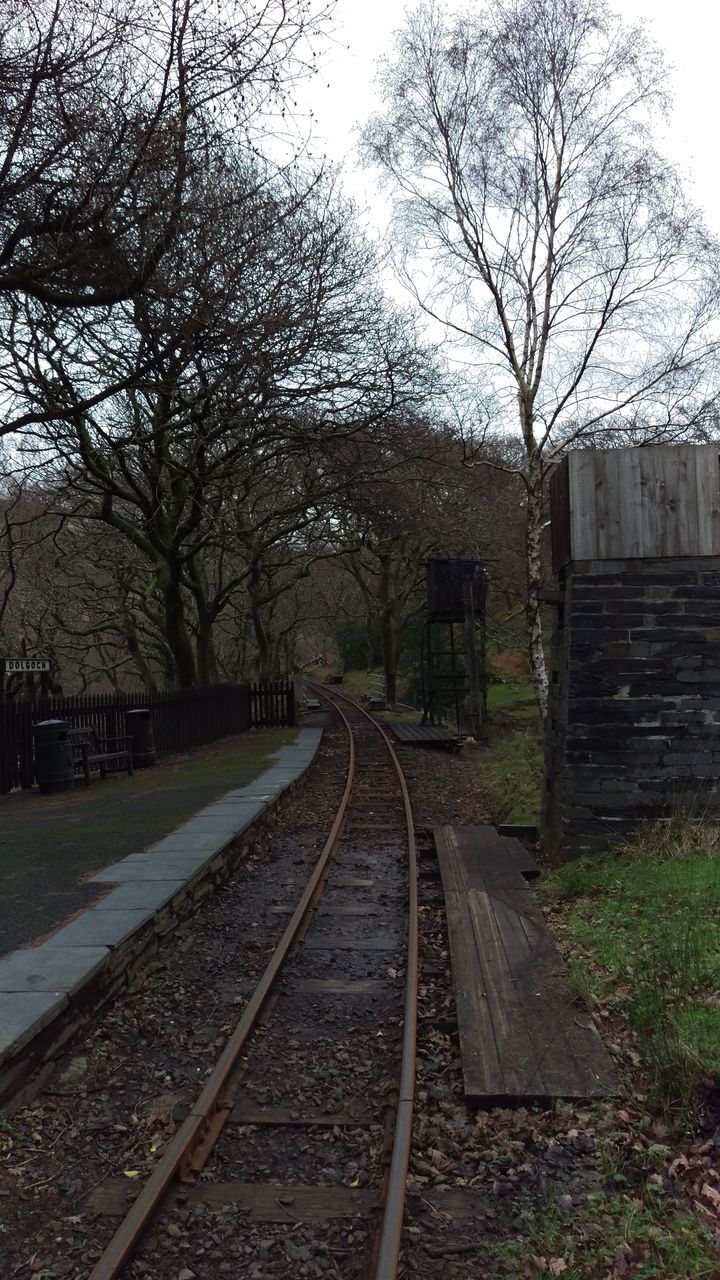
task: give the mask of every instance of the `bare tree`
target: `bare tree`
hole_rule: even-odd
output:
[[[507,477],[478,484],[463,463],[463,455],[456,436],[446,425],[406,413],[382,441],[368,439],[363,446],[363,463],[348,486],[334,532],[334,543],[343,549],[342,564],[355,582],[364,615],[369,656],[379,637],[387,699],[395,703],[402,655],[411,621],[426,608],[426,564],[431,557],[468,557],[483,560],[492,571],[499,566],[506,577],[508,566],[507,546],[514,541],[507,515],[518,507],[514,482]],[[484,456],[498,461],[503,454],[485,449]]]
[[[706,362],[716,353],[717,249],[684,197],[679,177],[651,144],[652,116],[666,107],[667,72],[660,55],[638,28],[626,29],[600,0],[508,0],[466,16],[450,17],[437,3],[424,3],[411,15],[380,75],[385,106],[365,130],[367,157],[384,168],[398,194],[397,221],[403,244],[403,270],[423,308],[472,351],[475,367],[500,403],[507,427],[514,417],[524,446],[519,471],[526,489],[527,633],[533,683],[543,713],[548,698],[541,625],[543,492],[546,475],[558,449],[630,418],[663,419],[665,404],[700,399]]]
[[[225,139],[252,157],[258,145],[253,130],[261,113],[266,131],[271,128],[272,112],[281,113],[295,79],[313,69],[311,39],[324,24],[335,0],[150,0],[0,0],[0,339],[7,348],[33,347],[37,327],[50,323],[61,330],[71,312],[107,311],[144,293],[179,234],[204,233],[203,207],[197,204],[197,175],[210,165],[210,154]],[[51,419],[51,411],[23,410],[7,398],[0,435]],[[90,409],[115,388],[84,387],[80,398]]]
[[[215,679],[214,627],[239,591],[247,595],[262,671],[272,665],[272,647],[265,642],[263,615],[303,568],[302,539],[308,527],[327,518],[328,503],[347,477],[333,459],[361,431],[377,431],[397,405],[416,396],[423,360],[408,324],[385,305],[374,277],[373,255],[357,233],[350,212],[321,176],[293,174],[264,180],[226,147],[192,184],[207,216],[202,237],[186,227],[158,267],[150,288],[107,314],[81,312],[59,332],[49,317],[27,347],[13,352],[15,385],[32,412],[49,414],[42,431],[27,430],[21,448],[31,469],[43,467],[64,512],[109,526],[134,547],[147,566],[146,594],[161,617],[161,632],[172,657],[173,681],[183,688]],[[122,387],[90,409],[82,389],[104,383]]]
[[[3,102],[0,133],[0,294],[27,294],[59,307],[105,306],[135,295],[148,281],[176,235],[184,211],[188,180],[203,159],[207,134],[243,130],[268,95],[279,95],[297,70],[290,58],[321,20],[321,10],[306,0],[225,0],[216,6],[204,0],[119,0],[18,0],[0,0],[0,90]]]

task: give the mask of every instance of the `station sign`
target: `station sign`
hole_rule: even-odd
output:
[[[51,665],[50,658],[5,658],[1,660],[5,675],[9,675],[17,673],[36,672],[49,672]]]

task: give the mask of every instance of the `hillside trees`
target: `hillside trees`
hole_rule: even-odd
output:
[[[421,396],[425,363],[406,322],[389,310],[375,284],[372,257],[353,227],[352,217],[321,173],[274,175],[224,147],[193,183],[195,204],[203,210],[203,236],[190,227],[175,239],[146,289],[108,312],[82,313],[59,330],[50,317],[35,329],[32,344],[14,346],[14,376],[31,411],[51,421],[23,438],[26,462],[57,494],[58,510],[77,521],[102,522],[132,546],[146,566],[145,596],[159,616],[176,686],[185,687],[217,678],[215,639],[218,620],[241,590],[248,601],[262,673],[271,663],[263,631],[263,610],[306,569],[308,531],[327,520],[328,507],[346,483],[345,453],[359,432],[371,437],[403,402]],[[90,409],[81,388],[101,382],[115,389]],[[284,560],[283,574],[267,571]]]
[[[347,547],[340,561],[357,586],[365,618],[365,627],[369,657],[377,634],[379,638],[387,699],[396,702],[401,658],[409,625],[426,607],[426,564],[431,558],[465,558],[482,560],[492,576],[512,580],[512,558],[516,543],[518,492],[511,478],[503,474],[500,483],[487,471],[480,483],[464,465],[463,449],[445,423],[405,414],[389,438],[375,445],[374,465],[347,494],[335,538]],[[487,445],[481,453],[483,460],[499,463],[504,454]]]
[[[632,420],[654,425],[678,414],[685,403],[703,403],[703,380],[716,351],[717,251],[683,192],[680,178],[651,144],[652,117],[664,108],[667,73],[660,56],[638,28],[625,28],[601,0],[508,0],[456,18],[430,0],[410,15],[382,72],[383,107],[365,130],[366,155],[384,169],[397,195],[396,226],[403,245],[405,275],[424,310],[472,353],[478,372],[500,404],[508,430],[514,422],[524,454],[515,471],[525,487],[528,645],[534,686],[543,712],[547,693],[541,623],[543,493],[548,470],[562,448]]]

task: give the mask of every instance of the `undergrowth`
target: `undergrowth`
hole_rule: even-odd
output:
[[[493,739],[478,758],[482,788],[487,798],[494,817],[497,821],[528,825],[538,823],[539,814],[543,751],[540,733],[534,726],[525,730],[506,733]]]
[[[689,1117],[698,1103],[705,1083],[717,1080],[720,1063],[720,827],[677,817],[645,828],[638,838],[612,853],[583,858],[557,869],[541,886],[547,898],[568,903],[565,922],[582,955],[574,959],[574,988],[590,1001],[610,997],[620,1003],[657,1096],[664,1105]]]
[[[696,1217],[673,1206],[662,1193],[640,1199],[625,1194],[621,1185],[615,1194],[605,1189],[588,1193],[583,1201],[580,1219],[563,1210],[560,1195],[544,1197],[538,1201],[530,1199],[518,1206],[518,1217],[526,1234],[490,1248],[498,1259],[514,1259],[527,1268],[521,1274],[531,1277],[562,1275],[563,1280],[579,1280],[629,1274],[636,1280],[701,1280],[715,1276],[717,1264],[711,1233]]]

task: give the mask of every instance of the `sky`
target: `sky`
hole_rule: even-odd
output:
[[[616,0],[612,7],[629,22],[642,21],[664,51],[673,69],[674,114],[663,148],[688,179],[695,202],[703,207],[708,226],[720,236],[720,171],[718,137],[718,53],[720,49],[720,5],[714,0]],[[334,28],[335,41],[322,55],[320,72],[303,92],[301,106],[312,109],[315,119],[313,152],[325,152],[332,161],[345,164],[347,191],[368,210],[371,221],[382,227],[387,215],[387,204],[378,198],[373,175],[363,172],[356,158],[354,128],[370,114],[375,100],[372,85],[376,60],[391,47],[392,32],[402,24],[408,0],[337,0]]]

